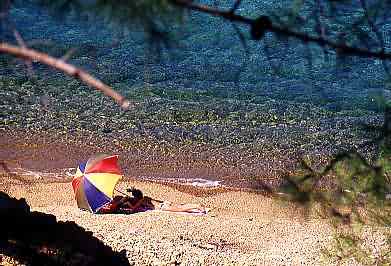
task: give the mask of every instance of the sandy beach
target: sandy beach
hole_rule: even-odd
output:
[[[207,215],[199,216],[159,211],[151,211],[129,215],[95,215],[79,210],[76,205],[70,183],[28,183],[14,180],[12,176],[2,175],[2,190],[13,197],[26,199],[32,210],[55,215],[59,221],[74,221],[118,252],[124,249],[131,265],[320,265],[320,251],[329,243],[332,236],[332,230],[325,221],[304,216],[302,210],[292,204],[283,203],[269,197],[247,192],[233,191],[213,191],[197,196],[192,193],[182,192],[174,188],[152,183],[132,181],[118,183],[119,190],[133,185],[141,189],[145,194],[154,198],[180,203],[201,203],[213,209]]]

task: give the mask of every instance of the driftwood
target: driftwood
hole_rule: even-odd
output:
[[[68,75],[79,80],[88,85],[102,92],[116,101],[123,109],[127,110],[132,104],[123,96],[101,81],[95,78],[91,75],[85,71],[70,64],[66,62],[62,59],[54,58],[47,54],[25,47],[21,47],[12,45],[7,43],[1,42],[0,45],[0,53],[4,53],[8,54],[34,62],[39,62],[46,65],[59,70]]]

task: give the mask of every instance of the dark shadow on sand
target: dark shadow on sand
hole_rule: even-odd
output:
[[[73,222],[65,222],[57,221],[55,216],[35,211],[31,212],[29,206],[23,198],[19,200],[11,197],[4,192],[0,192],[0,215],[2,223],[2,227],[0,231],[0,253],[13,258],[27,265],[76,265],[91,266],[95,265],[116,266],[129,265],[126,255],[124,250],[120,252],[116,252],[97,238],[93,236],[92,232],[87,231]]]

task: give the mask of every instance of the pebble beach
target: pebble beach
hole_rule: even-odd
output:
[[[349,259],[343,263],[337,261],[332,263],[324,258],[323,251],[331,246],[335,232],[333,226],[325,219],[321,218],[298,205],[275,198],[251,192],[205,188],[201,189],[168,186],[151,182],[129,181],[122,181],[117,185],[119,190],[124,190],[128,187],[135,186],[152,198],[180,203],[200,203],[212,209],[205,215],[196,215],[155,210],[128,215],[120,214],[111,214],[99,215],[80,210],[77,207],[70,182],[34,182],[36,176],[25,175],[22,180],[8,174],[0,174],[2,191],[16,198],[25,198],[32,211],[55,215],[58,221],[73,221],[114,250],[126,255],[130,265],[361,265]],[[384,235],[369,228],[365,231],[367,249],[372,251],[374,255],[388,248]],[[3,265],[29,265],[1,254]]]
[[[149,182],[130,181],[118,183],[119,190],[133,185],[141,189],[145,194],[154,198],[167,200],[178,203],[201,203],[212,209],[207,215],[198,216],[189,214],[162,212],[157,210],[129,215],[95,215],[77,209],[70,183],[24,183],[2,174],[2,190],[14,197],[26,199],[32,210],[55,215],[59,221],[74,221],[79,225],[92,232],[98,238],[117,251],[126,250],[126,255],[131,265],[321,265],[320,251],[331,241],[332,230],[325,220],[308,218],[299,207],[289,203],[283,203],[262,195],[238,191],[219,191],[211,189],[203,195]]]

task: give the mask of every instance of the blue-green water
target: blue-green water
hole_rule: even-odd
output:
[[[294,172],[301,157],[311,158],[315,166],[323,165],[328,158],[339,151],[356,149],[369,157],[376,148],[361,145],[373,136],[361,128],[363,123],[381,126],[383,119],[382,107],[389,96],[387,78],[382,63],[377,60],[354,57],[339,59],[333,50],[326,54],[316,45],[306,45],[294,40],[280,40],[270,33],[261,41],[251,41],[246,27],[239,26],[246,36],[249,53],[248,57],[234,27],[220,19],[194,13],[187,18],[183,26],[172,26],[173,38],[169,49],[154,50],[142,28],[133,27],[125,29],[108,25],[103,21],[70,14],[61,19],[53,17],[47,10],[27,4],[11,9],[10,18],[29,46],[59,57],[75,48],[69,62],[88,71],[136,103],[136,108],[124,114],[112,101],[80,83],[42,65],[33,64],[36,82],[28,78],[25,64],[18,60],[6,60],[2,57],[0,73],[3,125],[4,130],[25,129],[91,138],[95,145],[105,147],[105,138],[117,140],[127,147],[120,151],[133,157],[141,169],[145,164],[153,170],[134,171],[135,167],[125,167],[127,173],[139,176],[158,175],[161,164],[171,169],[163,177],[202,177],[222,180],[238,176],[246,180],[278,176]],[[244,5],[240,11],[242,15],[259,16],[258,12],[283,11],[284,5],[280,3],[254,1]],[[6,27],[2,32],[2,38],[15,43],[11,32]],[[184,165],[174,165],[174,160],[185,160]],[[349,9],[344,15],[349,19]],[[383,26],[384,34],[390,33]],[[43,111],[43,104],[49,107]]]

